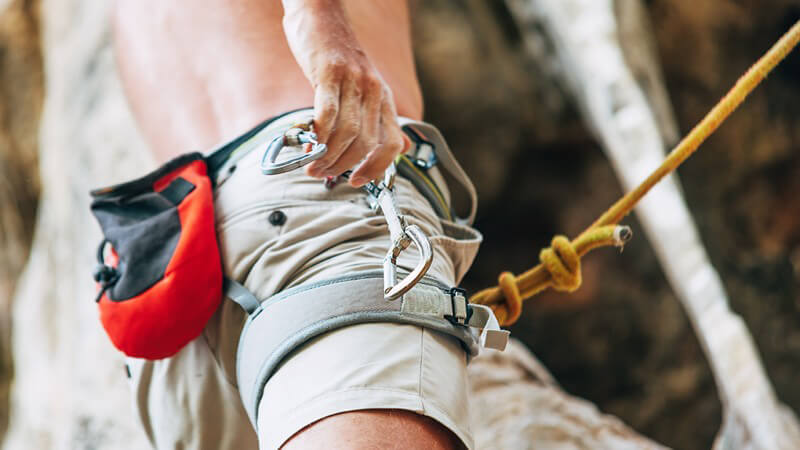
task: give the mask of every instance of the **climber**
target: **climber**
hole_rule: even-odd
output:
[[[303,169],[267,178],[257,171],[259,152],[238,148],[228,178],[218,183],[215,201],[217,234],[225,276],[239,282],[261,300],[287,289],[381,266],[389,245],[383,219],[366,205],[360,186],[381,176],[397,155],[413,146],[398,124],[398,116],[421,120],[423,102],[413,62],[408,6],[405,1],[373,2],[353,0],[209,1],[202,4],[151,0],[117,0],[113,19],[114,47],[117,65],[133,115],[156,159],[162,162],[188,150],[205,150],[232,139],[267,118],[284,115],[267,126],[273,133],[313,117],[313,130],[328,152]],[[236,390],[236,346],[246,314],[229,301],[216,312],[203,334],[170,358],[155,361],[130,359],[129,366],[138,417],[155,448],[235,449],[259,448],[472,448],[468,422],[466,353],[458,339],[419,325],[380,322],[351,325],[318,336],[291,352],[280,364],[260,395],[255,433]],[[444,223],[412,182],[398,176],[398,208],[434,242],[434,258],[427,276],[455,287],[473,259],[481,236],[464,224]],[[348,183],[327,187],[318,179],[337,176],[353,167]],[[452,239],[453,230],[470,239]],[[339,292],[343,302],[352,292]]]

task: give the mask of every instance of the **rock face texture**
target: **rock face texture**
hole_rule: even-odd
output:
[[[640,436],[615,417],[600,413],[595,405],[565,393],[540,362],[518,341],[512,340],[504,352],[488,351],[476,358],[469,366],[472,392],[471,412],[476,448],[485,449],[613,449],[617,450],[634,449],[665,449],[661,446]]]
[[[5,448],[147,448],[130,410],[123,366],[96,321],[90,272],[99,231],[88,213],[88,188],[137,176],[151,166],[119,89],[109,44],[108,3],[83,0],[42,1],[40,23],[36,1],[12,0],[0,21],[0,330],[8,332],[1,308],[15,288],[14,337],[15,379],[11,426]],[[479,448],[544,448],[559,441],[567,448],[655,447],[616,420],[566,393],[587,399],[659,442],[681,449],[710,448],[723,417],[712,378],[692,329],[645,240],[636,238],[622,253],[597,251],[584,261],[584,287],[572,296],[550,293],[527,303],[523,318],[512,330],[548,368],[562,391],[526,351],[515,345],[507,355],[488,355],[471,365]],[[613,171],[565,92],[558,70],[543,60],[532,59],[504,3],[475,0],[417,1],[414,16],[419,71],[426,97],[427,119],[439,125],[474,178],[482,198],[478,224],[487,240],[465,284],[472,290],[493,284],[500,269],[523,272],[554,233],[576,234],[622,193]],[[729,292],[732,309],[742,315],[755,338],[778,397],[796,411],[800,410],[800,326],[797,322],[800,275],[800,87],[800,57],[795,52],[681,171],[682,185],[711,258]],[[686,132],[751,63],[800,16],[800,4],[794,0],[773,0],[767,9],[757,0],[650,0],[645,2],[679,131]],[[24,275],[17,281],[36,220],[36,238]],[[40,26],[45,78],[42,82],[37,22]],[[44,180],[36,218],[37,174]],[[47,92],[40,133],[38,119],[43,93]],[[552,426],[552,421],[576,420],[575,426]],[[0,345],[0,362],[9,352]],[[9,371],[2,365],[0,379]]]
[[[7,6],[6,13],[0,15],[0,436],[7,426],[8,388],[12,371],[10,347],[10,301],[18,277],[27,259],[32,239],[39,192],[39,179],[37,149],[37,134],[43,96],[41,55],[39,45],[38,2],[18,0]]]
[[[98,321],[92,294],[94,288],[91,276],[93,249],[100,240],[99,230],[88,213],[90,187],[128,178],[147,166],[144,148],[134,127],[114,71],[107,18],[110,2],[55,1],[42,3],[41,36],[46,95],[39,133],[39,174],[43,180],[33,248],[26,268],[16,287],[13,329],[14,378],[9,429],[5,444],[8,449],[85,448],[148,448],[142,434],[136,429],[121,359],[108,342]]]

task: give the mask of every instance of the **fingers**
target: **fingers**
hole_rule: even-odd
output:
[[[405,145],[403,134],[397,122],[397,118],[393,102],[390,94],[385,96],[384,100],[381,104],[381,113],[380,128],[381,142],[353,172],[350,178],[350,184],[355,187],[359,187],[371,180],[380,178],[385,170],[398,154],[404,149]]]
[[[350,72],[331,71],[330,76],[315,89],[314,108],[315,112],[314,125],[319,142],[327,144],[328,150],[323,157],[307,166],[306,173],[314,177],[334,176],[339,175],[359,164],[350,179],[350,184],[357,187],[379,177],[404,146],[403,134],[399,128],[392,94],[378,74],[360,72],[360,76]]]
[[[315,89],[314,106],[314,130],[320,142],[327,142],[334,128],[339,108],[340,87],[338,82],[330,82],[323,85],[321,85]]]
[[[356,84],[350,80],[345,80],[341,87],[341,95],[336,100],[336,105],[333,109],[337,110],[335,119],[330,120],[331,113],[327,112],[319,115],[327,114],[324,119],[328,120],[323,126],[318,135],[319,140],[327,145],[328,149],[326,154],[321,158],[308,166],[307,172],[310,176],[317,177],[327,176],[328,168],[337,161],[342,154],[359,135],[361,124],[361,110],[361,93]],[[315,109],[315,131],[318,126],[316,117],[317,113]],[[333,99],[327,98],[323,102],[331,101]]]
[[[379,81],[367,87],[369,91],[364,94],[361,107],[360,131],[357,137],[335,162],[325,170],[325,175],[331,176],[338,175],[352,168],[378,147],[380,141],[381,125],[381,107],[383,99],[382,92],[383,88]]]

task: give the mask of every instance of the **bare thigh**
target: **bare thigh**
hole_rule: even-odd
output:
[[[433,419],[403,410],[362,410],[330,416],[310,425],[291,438],[282,448],[286,450],[327,448],[332,449],[422,449],[439,450],[463,448],[461,442],[448,430]]]

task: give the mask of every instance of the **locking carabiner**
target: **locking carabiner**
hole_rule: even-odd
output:
[[[421,280],[426,274],[432,262],[433,253],[429,240],[418,226],[414,225],[410,225],[404,228],[403,235],[388,251],[383,263],[384,273],[384,298],[387,300],[394,300],[402,296]],[[407,275],[401,281],[397,282],[397,258],[402,251],[413,242],[420,252],[420,259],[414,269]]]
[[[392,245],[388,251],[383,263],[384,273],[384,299],[389,300],[395,300],[407,292],[425,276],[432,263],[433,254],[430,242],[421,229],[415,225],[407,225],[404,217],[397,212],[394,195],[394,182],[396,175],[396,168],[393,162],[386,170],[383,182],[377,187],[371,182],[364,188],[373,196],[377,194],[377,205],[382,211],[388,225]],[[397,261],[400,254],[413,243],[420,253],[420,258],[414,269],[399,282],[397,280]]]
[[[275,137],[271,142],[262,157],[261,164],[261,169],[263,174],[268,175],[278,174],[290,171],[310,163],[322,157],[327,151],[327,146],[318,142],[316,134],[310,131],[310,127],[307,123],[294,126],[281,135]],[[312,144],[311,151],[282,162],[276,162],[281,151],[288,146],[299,146],[305,144]]]

